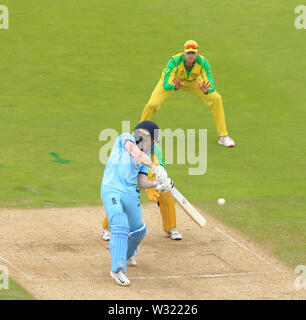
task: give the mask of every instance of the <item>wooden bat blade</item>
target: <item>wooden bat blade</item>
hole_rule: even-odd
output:
[[[206,219],[200,214],[184,196],[174,187],[173,188],[171,192],[173,196],[182,208],[196,223],[202,227],[204,227],[206,223]]]

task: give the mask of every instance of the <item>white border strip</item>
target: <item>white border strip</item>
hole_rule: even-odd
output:
[[[232,237],[228,235],[224,232],[216,227],[215,226],[215,230],[222,234],[236,244],[240,247],[244,249],[255,256],[259,259],[266,263],[267,264],[273,267],[278,272],[282,272],[279,268],[275,266],[271,263],[251,250],[242,244],[240,243]]]
[[[21,274],[29,280],[33,280],[32,278],[25,273],[23,272],[11,263],[6,259],[0,256],[1,261],[2,260],[12,267],[13,269]]]

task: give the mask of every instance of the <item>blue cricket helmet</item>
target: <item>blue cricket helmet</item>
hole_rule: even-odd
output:
[[[155,141],[155,142],[159,142],[158,137],[159,133],[159,129],[158,125],[154,122],[149,120],[147,120],[140,122],[134,129],[134,134],[136,141],[140,142],[143,138],[139,141],[139,139],[136,139],[142,136],[142,137],[146,135],[150,135],[151,139]]]

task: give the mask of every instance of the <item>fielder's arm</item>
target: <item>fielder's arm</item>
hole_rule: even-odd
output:
[[[175,90],[175,86],[174,86],[173,82],[177,68],[177,66],[174,60],[171,58],[168,62],[168,63],[164,70],[163,71],[163,89],[166,90]]]
[[[215,86],[213,77],[210,64],[208,60],[205,58],[201,56],[201,68],[202,66],[201,74],[202,80],[206,81],[205,80],[207,79],[210,83],[211,84],[209,88],[208,93],[214,92],[215,90]]]

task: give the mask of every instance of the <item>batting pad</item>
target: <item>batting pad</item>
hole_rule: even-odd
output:
[[[128,221],[125,213],[121,212],[123,213],[118,213],[114,215],[111,219],[111,226],[110,224],[111,232],[111,236],[109,244],[109,249],[111,256],[111,268],[112,272],[116,272],[119,269],[123,269],[126,273],[126,260],[127,244],[129,228]]]
[[[139,245],[145,236],[147,229],[147,225],[144,221],[142,227],[134,231],[129,233],[128,244],[127,255],[127,259],[128,259],[134,255]]]

